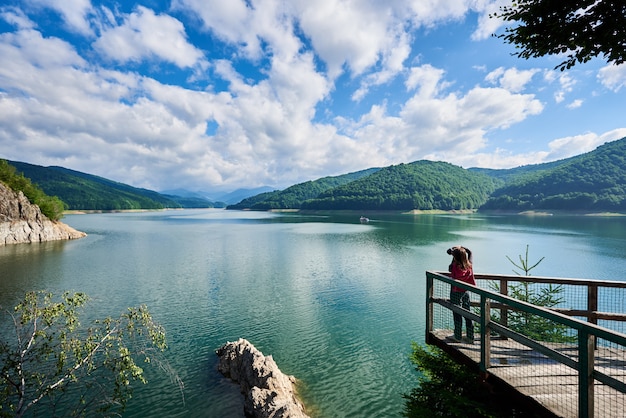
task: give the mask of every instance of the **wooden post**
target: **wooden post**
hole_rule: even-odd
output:
[[[485,295],[481,295],[481,307],[480,326],[481,330],[480,347],[480,352],[481,358],[479,368],[484,374],[490,366],[490,355],[491,351],[490,334],[491,334],[489,325],[490,321],[490,301]]]
[[[501,325],[508,328],[508,309],[504,308],[500,310],[500,315]],[[500,293],[503,295],[508,296],[508,280],[504,279],[500,279]]]
[[[588,333],[587,331],[579,330],[579,382],[578,386],[579,396],[579,418],[594,418],[594,407],[595,403],[594,394],[594,381],[593,374],[595,358],[594,348],[595,346],[595,336]]]
[[[588,298],[587,302],[588,318],[588,322],[592,323],[597,325],[597,316],[596,316],[598,309],[598,286],[594,284],[590,284],[592,285],[588,285]]]
[[[426,337],[425,341],[428,343],[430,340],[430,336],[433,331],[433,318],[434,314],[433,307],[434,283],[433,277],[427,273],[426,275],[427,280],[426,299]]]

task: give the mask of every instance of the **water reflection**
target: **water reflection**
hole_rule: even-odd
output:
[[[416,384],[414,369],[407,359],[411,341],[423,341],[424,328],[425,270],[446,270],[450,259],[444,250],[459,243],[473,249],[477,273],[512,274],[506,255],[516,258],[529,244],[531,260],[546,256],[535,275],[623,280],[625,218],[540,217],[465,215],[399,215],[366,213],[371,222],[361,225],[358,214],[307,215],[221,210],[172,211],[68,216],[64,221],[89,236],[75,241],[0,247],[0,304],[26,290],[39,289],[84,291],[93,298],[88,314],[95,317],[116,315],[129,306],[145,303],[167,330],[173,364],[186,384],[185,405],[169,383],[150,374],[151,385],[138,388],[125,416],[232,416],[241,413],[238,389],[216,373],[214,350],[225,342],[245,337],[266,354],[272,354],[282,370],[301,379],[303,397],[324,416],[399,416],[403,405],[402,395]]]

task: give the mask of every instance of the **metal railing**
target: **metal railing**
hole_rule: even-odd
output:
[[[471,346],[480,353],[476,360],[482,372],[492,371],[499,365],[493,364],[494,349],[492,340],[504,338],[515,342],[518,346],[528,348],[525,353],[531,352],[542,357],[536,367],[546,367],[546,376],[554,372],[554,365],[563,365],[573,370],[576,377],[576,402],[567,401],[572,391],[563,392],[564,405],[557,406],[562,409],[575,408],[569,415],[585,418],[597,416],[610,416],[612,411],[626,411],[626,335],[619,331],[626,322],[626,315],[617,309],[625,310],[626,283],[571,279],[493,275],[475,275],[478,285],[489,281],[492,290],[455,281],[442,272],[427,272],[426,343],[439,338],[451,329],[451,310],[477,323],[480,330],[480,347]],[[558,292],[565,295],[556,307],[550,309],[525,302],[506,295],[514,282],[529,283],[539,287],[553,285],[566,286]],[[471,312],[449,302],[449,293],[451,285],[468,290],[471,296]],[[512,327],[509,321],[512,313],[543,325],[544,334],[526,333],[523,327]],[[615,304],[611,301],[613,293],[621,294]],[[519,361],[520,365],[528,366],[528,361]],[[552,397],[552,403],[559,401],[557,395]],[[578,289],[572,299],[571,289]],[[509,362],[507,366],[510,371],[513,363]],[[604,326],[597,325],[600,320]]]

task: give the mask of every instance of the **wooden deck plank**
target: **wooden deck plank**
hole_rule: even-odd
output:
[[[558,416],[566,418],[578,418],[578,372],[512,340],[493,340],[491,342],[491,366],[486,370],[525,395],[531,397]],[[596,417],[609,418],[626,416],[626,395],[597,381],[595,382],[594,411]],[[625,353],[614,348],[600,348],[596,352],[594,369],[624,382],[626,378]],[[475,339],[474,344],[450,341],[451,330],[434,330],[433,336],[448,346],[454,348],[477,364],[480,362],[480,341]],[[568,345],[560,344],[550,344],[552,348],[576,360],[578,356],[577,350]]]

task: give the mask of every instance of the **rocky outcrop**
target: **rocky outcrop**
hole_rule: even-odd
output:
[[[58,240],[77,239],[87,235],[61,222],[53,222],[41,213],[40,209],[37,205],[31,204],[22,192],[15,192],[0,181],[0,245],[11,244],[40,242]]]
[[[276,364],[271,355],[265,356],[245,339],[240,339],[236,342],[228,342],[216,351],[219,358],[218,370],[225,376],[240,384],[241,390],[245,397],[244,406],[245,415],[257,418],[306,418],[304,405],[296,397],[294,386],[296,379],[292,376],[283,374]]]

